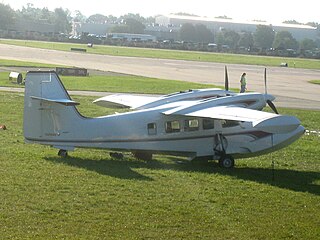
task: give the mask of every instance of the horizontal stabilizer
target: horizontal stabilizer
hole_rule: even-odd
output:
[[[43,98],[39,97],[31,96],[31,98],[37,100],[44,101],[48,103],[56,103],[61,104],[65,106],[73,106],[81,104],[79,103],[69,99],[51,99]]]

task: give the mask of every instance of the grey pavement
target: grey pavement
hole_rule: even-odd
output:
[[[0,44],[0,58],[7,59],[72,66],[79,67],[101,71],[115,72],[124,74],[128,74],[172,80],[179,80],[203,83],[209,83],[224,86],[224,68],[225,64],[191,61],[142,58],[113,56],[83,53],[67,52],[16,46]],[[267,71],[268,87],[268,93],[272,94],[277,97],[276,102],[277,106],[313,109],[320,109],[320,85],[311,84],[307,81],[320,79],[320,70],[313,70],[292,68],[276,67],[268,67]],[[243,71],[247,73],[248,87],[248,91],[253,91],[264,92],[264,79],[263,74],[264,70],[264,66],[233,64],[228,64],[230,88],[239,88],[239,79]],[[284,60],[279,58],[279,64]]]

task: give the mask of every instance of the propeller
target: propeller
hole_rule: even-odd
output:
[[[266,100],[267,103],[272,110],[277,114],[279,114],[279,113],[276,108],[272,101],[268,99],[269,100]]]
[[[279,114],[279,111],[278,113],[277,109],[271,100],[267,98],[271,97],[271,95],[268,95],[267,92],[267,70],[265,67],[264,72],[264,76],[265,90],[265,94],[266,102],[271,109],[272,109],[274,113]],[[274,99],[273,95],[272,98]]]
[[[225,90],[228,91],[229,89],[229,82],[228,77],[227,66],[225,66]]]

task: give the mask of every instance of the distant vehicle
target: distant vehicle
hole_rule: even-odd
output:
[[[33,71],[27,73],[26,82],[24,108],[24,135],[26,142],[49,145],[59,150],[58,155],[63,157],[76,148],[104,148],[116,151],[126,151],[131,152],[138,158],[146,160],[152,159],[152,155],[156,153],[187,157],[191,160],[201,160],[205,161],[209,159],[218,160],[221,167],[230,168],[234,167],[234,157],[250,157],[277,150],[288,145],[298,139],[304,132],[304,128],[296,117],[280,115],[261,111],[268,103],[277,112],[272,102],[274,97],[268,94],[254,93],[238,94],[228,90],[228,84],[226,80],[226,89],[201,89],[184,91],[158,97],[154,97],[123,95],[113,95],[96,100],[95,103],[103,106],[122,107],[132,108],[132,111],[95,118],[86,118],[79,113],[76,107],[78,103],[72,100],[65,89],[57,74],[52,71]],[[113,158],[122,154],[112,153]]]

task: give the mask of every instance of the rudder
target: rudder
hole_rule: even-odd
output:
[[[62,132],[66,132],[70,130],[72,124],[75,120],[80,118],[80,115],[74,106],[78,104],[71,99],[55,71],[32,71],[27,73],[26,78],[24,106],[24,136],[27,142],[28,141],[58,140]]]

